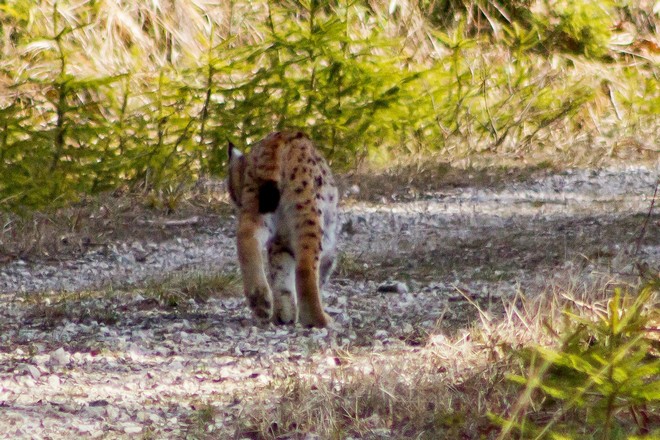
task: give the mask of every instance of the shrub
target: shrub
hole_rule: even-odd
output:
[[[594,309],[594,319],[588,319],[566,311],[566,329],[552,329],[551,333],[559,339],[559,349],[539,347],[521,352],[530,373],[526,376],[512,375],[510,379],[526,387],[516,407],[508,420],[496,418],[503,426],[502,439],[514,431],[524,438],[628,438],[630,434],[657,436],[660,406],[660,358],[657,352],[657,342],[649,329],[660,322],[659,308],[660,278],[646,284],[638,292],[628,292],[620,288],[616,289],[605,310]]]

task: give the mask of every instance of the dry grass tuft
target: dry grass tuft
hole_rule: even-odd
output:
[[[114,325],[119,322],[121,314],[121,306],[117,302],[115,297],[118,293],[108,290],[100,291],[56,292],[31,293],[17,298],[17,300],[31,305],[25,316],[25,325],[33,324],[43,329],[54,329],[68,322],[88,325],[94,322],[99,324]]]
[[[170,308],[185,309],[189,303],[203,303],[214,297],[220,297],[241,296],[242,290],[239,273],[208,273],[208,271],[195,271],[179,274],[175,274],[165,278],[148,281],[140,291],[144,296],[158,299],[161,303]]]
[[[165,278],[150,280],[142,283],[142,287],[134,288],[128,291],[108,289],[73,292],[32,292],[28,294],[16,294],[14,300],[30,304],[29,310],[26,314],[26,321],[42,328],[53,329],[67,322],[79,324],[89,324],[93,322],[108,325],[118,324],[124,310],[128,307],[140,309],[158,307],[164,307],[168,309],[186,310],[190,305],[203,303],[214,297],[239,296],[243,293],[238,273],[210,273],[206,270],[174,274]]]

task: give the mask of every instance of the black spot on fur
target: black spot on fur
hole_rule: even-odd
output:
[[[298,131],[295,136],[296,139],[304,138],[306,137],[304,133],[300,131]]]
[[[323,186],[323,178],[321,176],[317,176],[315,180],[315,185],[316,187],[320,187]]]
[[[268,180],[261,184],[259,188],[258,195],[259,213],[269,213],[275,211],[279,205],[280,197],[280,192],[276,181]]]

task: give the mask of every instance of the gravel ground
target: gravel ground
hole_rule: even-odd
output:
[[[502,190],[462,188],[424,195],[425,200],[411,202],[372,204],[353,203],[345,207],[341,215],[343,226],[341,250],[352,255],[386,254],[423,243],[428,244],[428,239],[440,246],[448,239],[469,239],[485,229],[494,229],[489,235],[495,235],[503,230],[518,230],[568,219],[579,221],[597,216],[605,222],[614,222],[622,217],[647,213],[659,171],[655,169],[634,167],[593,171],[569,171],[530,182],[510,184]],[[221,219],[216,230],[203,231],[191,238],[180,238],[156,243],[143,240],[111,243],[89,252],[81,258],[54,263],[15,261],[0,268],[0,293],[60,290],[74,291],[111,285],[124,286],[172,272],[191,268],[214,270],[234,267],[235,257],[233,218]]]
[[[657,271],[660,260],[660,216],[656,212],[649,220],[638,251],[637,240],[648,213],[660,166],[565,172],[493,190],[467,187],[429,193],[414,201],[381,203],[346,202],[342,211],[341,258],[339,269],[326,291],[327,310],[337,323],[331,329],[311,330],[254,323],[241,297],[214,298],[179,309],[168,308],[132,287],[143,281],[192,270],[236,272],[233,218],[222,218],[214,229],[201,230],[193,236],[155,243],[144,239],[110,243],[78,258],[61,261],[13,261],[0,269],[0,438],[70,438],[76,436],[95,438],[178,438],[203,434],[242,437],[235,430],[260,391],[271,389],[275,380],[301,374],[324,375],[336,367],[336,349],[358,352],[415,351],[428,340],[428,333],[459,332],[477,317],[474,308],[465,301],[465,296],[496,311],[496,304],[523,290],[529,294],[542,293],[549,280],[575,270],[587,274],[598,271],[619,275],[634,274],[636,262]],[[214,407],[214,420],[201,428],[194,422],[205,404]],[[109,286],[116,288],[108,293],[74,293]],[[62,302],[63,292],[73,292],[69,301]]]

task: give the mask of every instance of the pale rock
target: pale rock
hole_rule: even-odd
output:
[[[33,347],[37,354],[41,354],[45,352],[46,348],[45,344],[41,343],[35,343],[34,342]]]
[[[162,346],[156,346],[158,347],[154,347],[153,351],[155,355],[156,354],[162,356],[166,356],[170,353],[170,349],[166,347]]]
[[[52,365],[56,365],[61,366],[65,365],[69,363],[71,358],[70,354],[61,347],[56,350],[50,353],[50,358],[49,360]]]
[[[128,424],[123,427],[123,431],[127,434],[137,434],[141,432],[142,432],[142,427],[138,425],[132,424]]]
[[[129,343],[126,349],[126,353],[130,359],[135,361],[140,359],[144,356],[144,352],[139,345],[133,342]]]
[[[387,331],[380,329],[382,330],[377,330],[374,335],[375,338],[378,339],[384,339],[388,337],[389,335]]]
[[[326,312],[332,315],[336,315],[340,314],[343,310],[339,308],[330,306],[325,307],[325,309]]]
[[[184,366],[182,362],[178,360],[175,360],[169,364],[169,367],[170,371],[174,371],[179,372],[183,370],[184,368]]]
[[[110,405],[109,404],[106,408],[106,414],[109,420],[113,421],[118,419],[120,414],[119,410],[117,407]]]
[[[136,420],[140,422],[144,422],[148,420],[149,420],[149,415],[147,412],[143,411],[138,411],[135,416]]]
[[[311,339],[315,341],[318,341],[327,337],[328,336],[328,332],[327,328],[323,328],[319,329],[315,328],[313,329],[312,330]]]
[[[25,387],[30,388],[34,387],[36,384],[35,380],[32,377],[26,376],[22,377],[17,379],[17,380],[21,385]]]
[[[37,380],[41,377],[42,374],[38,368],[32,365],[28,365],[30,364],[24,366],[25,371],[34,379]]]
[[[77,430],[84,434],[90,434],[96,430],[96,426],[92,424],[81,424],[76,426]]]

